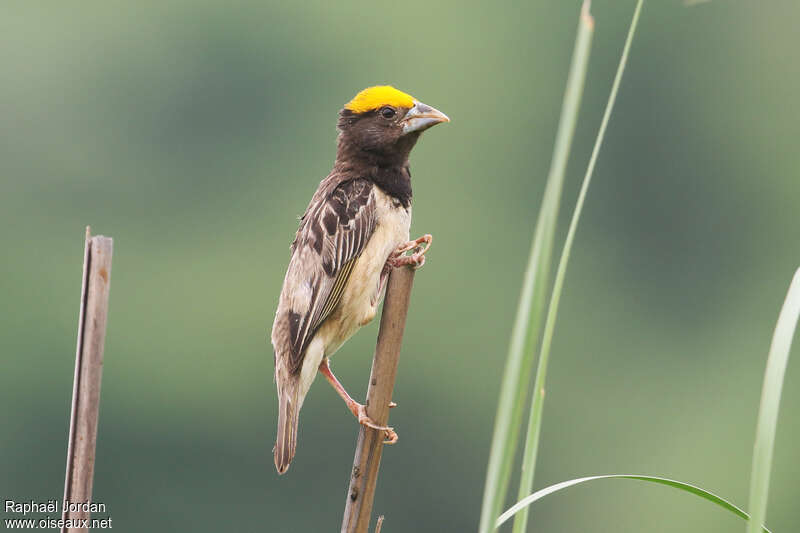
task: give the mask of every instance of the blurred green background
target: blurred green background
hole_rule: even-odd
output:
[[[581,2],[484,3],[444,2],[108,2],[54,3],[7,1],[0,16],[0,298],[0,499],[37,500],[61,497],[85,224],[115,241],[94,496],[106,503],[118,531],[338,531],[358,427],[332,389],[318,379],[304,406],[297,457],[286,477],[277,477],[272,462],[276,409],[269,332],[298,217],[333,162],[336,112],[358,89],[388,82],[447,113],[453,122],[427,132],[412,155],[415,199],[412,234],[431,232],[437,241],[416,280],[391,419],[401,441],[385,451],[374,510],[387,515],[384,531],[473,531],[477,523],[499,383],[533,227],[546,175]],[[777,314],[800,255],[798,134],[800,126],[797,2],[717,1],[690,7],[677,1],[647,2],[572,256],[553,351],[536,487],[583,475],[618,472],[660,475],[695,482],[746,507],[754,428],[766,355]],[[534,507],[531,530],[561,532],[680,531],[743,531],[740,520],[705,502],[662,487],[612,481],[550,497]],[[635,1],[595,1],[596,35],[557,239],[562,237],[596,133]],[[788,371],[777,440],[768,522],[775,533],[796,530],[800,492],[800,380],[794,360]],[[336,353],[333,367],[352,392],[363,399],[377,327],[377,320]]]

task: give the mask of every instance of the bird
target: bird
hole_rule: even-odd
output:
[[[424,130],[450,120],[444,113],[389,85],[378,85],[361,90],[338,112],[336,157],[331,172],[320,183],[300,221],[290,252],[290,258],[280,295],[271,334],[278,400],[278,419],[274,461],[278,474],[286,473],[296,452],[300,409],[317,373],[322,373],[361,424],[384,432],[386,444],[397,442],[397,435],[392,428],[375,423],[366,413],[365,406],[354,400],[331,371],[329,359],[358,329],[371,321],[384,294],[388,276],[393,268],[422,266],[432,241],[431,234],[409,241],[412,206],[412,191],[408,156]]]

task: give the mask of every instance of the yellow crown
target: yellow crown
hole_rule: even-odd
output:
[[[414,103],[414,98],[409,95],[390,86],[375,86],[365,89],[360,92],[349,102],[345,106],[345,108],[355,113],[361,113],[377,109],[384,106],[402,107],[409,108],[413,107]]]

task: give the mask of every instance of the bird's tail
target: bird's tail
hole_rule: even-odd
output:
[[[287,471],[294,456],[296,450],[299,414],[298,396],[299,382],[292,379],[290,383],[286,383],[279,389],[279,407],[276,443],[274,449],[274,461],[278,473],[283,474]]]

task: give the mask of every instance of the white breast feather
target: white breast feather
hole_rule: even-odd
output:
[[[365,248],[357,260],[341,299],[337,307],[321,326],[307,350],[303,361],[302,388],[307,391],[315,376],[323,355],[330,356],[334,353],[362,326],[374,319],[379,301],[373,298],[378,288],[381,271],[390,254],[400,245],[408,241],[411,218],[411,207],[407,209],[377,187],[373,189],[375,197],[377,225]]]

